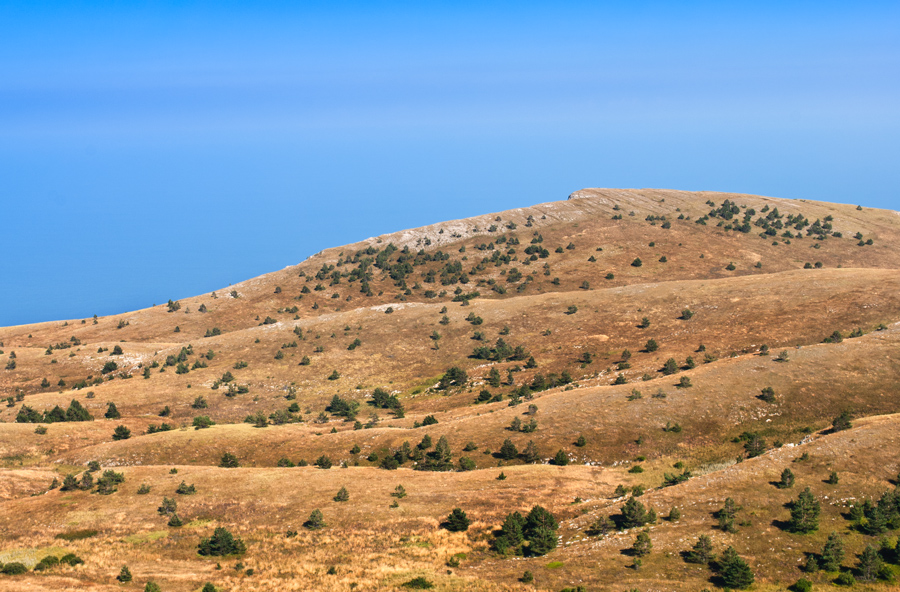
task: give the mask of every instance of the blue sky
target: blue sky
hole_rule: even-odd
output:
[[[0,325],[113,314],[215,289],[292,264],[324,248],[408,227],[560,199],[581,187],[656,187],[744,192],[900,209],[900,3],[572,2],[566,4],[525,2],[384,3],[0,2],[0,217],[5,260],[0,269]]]

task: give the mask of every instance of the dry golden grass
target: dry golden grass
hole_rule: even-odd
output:
[[[572,199],[386,235],[322,252],[302,263],[210,294],[184,299],[175,313],[162,306],[108,317],[0,328],[0,395],[23,398],[0,412],[0,562],[71,550],[85,558],[86,565],[0,579],[0,590],[139,590],[151,578],[168,591],[197,590],[208,580],[226,590],[389,590],[420,574],[444,590],[554,590],[581,584],[592,590],[698,590],[709,586],[709,570],[684,563],[679,556],[702,532],[712,535],[719,550],[732,543],[758,575],[754,590],[781,590],[800,576],[801,553],[819,548],[832,527],[846,533],[850,551],[859,551],[867,537],[851,531],[840,513],[847,499],[882,492],[900,469],[897,434],[900,409],[900,217],[894,212],[823,203],[721,193],[590,189]],[[360,293],[360,283],[313,278],[324,264],[349,272],[354,252],[388,245],[448,254],[472,274],[462,290],[482,293],[466,307],[451,301],[456,286],[424,283],[424,273],[447,264],[435,261],[414,268],[405,289],[374,267],[370,297]],[[517,387],[538,374],[571,372],[575,384],[539,393],[516,407],[503,402],[473,405],[491,366],[505,371],[524,362],[489,362],[469,358],[474,346],[493,343],[508,327],[507,343],[526,346],[538,367],[513,373]],[[584,533],[595,517],[616,512],[624,501],[610,499],[617,484],[648,486],[644,501],[663,513],[677,505],[685,515],[678,523],[661,522],[650,528],[655,550],[638,573],[621,551],[631,545],[635,532],[618,533],[601,540]],[[765,238],[693,222],[727,197],[744,206],[824,220],[829,214],[843,239]],[[508,512],[537,504],[550,508],[562,521],[560,548],[544,558],[501,558],[487,551],[492,531]],[[424,434],[447,437],[455,456],[471,456],[479,471],[447,473],[380,470],[365,457],[385,454],[405,441],[415,446]],[[336,417],[323,424],[313,422],[334,394],[361,402],[360,421],[370,420],[367,399],[376,386],[396,392],[407,411],[402,420],[381,409],[376,427],[360,430]],[[826,501],[821,531],[808,537],[786,533],[774,523],[787,517],[783,504],[807,484]],[[46,490],[53,479],[80,472],[92,459],[124,473],[127,481],[113,495]],[[94,422],[49,424],[44,435],[13,419],[23,403],[39,410],[68,405],[75,398],[95,416]],[[196,555],[197,542],[221,524],[248,542],[247,556],[217,561]],[[545,460],[562,448],[573,462],[567,467],[500,462],[494,454],[508,437],[521,449],[533,439]],[[750,525],[731,536],[712,529],[714,512],[728,495],[737,498]],[[197,485],[197,495],[177,497],[184,528],[169,528],[155,508],[182,480]],[[788,445],[735,465],[743,447],[731,439],[745,430]],[[502,236],[519,238],[513,263],[471,270],[494,251],[477,248]],[[248,415],[284,409],[295,401],[305,422],[257,428],[241,421]],[[177,375],[174,367],[141,371],[192,344],[189,366],[213,349],[208,366]],[[430,389],[452,364],[467,369],[471,386],[444,393]],[[450,534],[437,526],[453,507],[463,507],[475,523],[466,534]],[[779,490],[768,484],[804,450],[812,459],[791,466],[798,477],[794,490]],[[336,463],[333,469],[274,467],[280,457],[311,462],[324,453]],[[505,429],[534,403],[539,429],[530,435]],[[697,475],[682,485],[656,490],[678,460]],[[821,435],[834,416],[847,409],[859,418],[851,431]],[[250,391],[233,397],[209,387],[227,371]],[[116,379],[73,390],[74,383],[99,377],[105,362],[117,362]],[[323,510],[328,528],[311,533],[300,526],[315,507]],[[669,377],[658,372],[669,357],[682,365],[690,355],[698,366]],[[537,232],[550,256],[530,262],[524,252]],[[62,542],[54,536],[80,528],[100,531],[89,539]],[[858,327],[867,334],[838,343],[821,343],[836,329],[845,335]],[[211,416],[219,425],[200,431],[188,427],[195,415]],[[238,455],[243,468],[217,468],[225,451]],[[410,495],[392,509],[390,492],[402,482]],[[113,578],[128,563],[136,579],[123,587]],[[112,442],[114,427],[129,426],[134,437]],[[176,430],[144,436],[147,426],[164,422]],[[123,418],[103,420],[108,402],[114,402]],[[757,398],[766,385],[777,393],[774,405]],[[516,581],[527,568],[536,574],[531,588]],[[629,369],[615,369],[625,348],[632,352]],[[831,469],[842,475],[838,487],[822,483]],[[351,492],[347,504],[331,499],[342,485]],[[428,414],[437,416],[438,425],[412,428]],[[669,230],[644,218],[664,215],[671,223]],[[650,337],[661,345],[654,353],[640,351]],[[683,426],[680,434],[662,431],[668,421]],[[206,397],[208,409],[190,407],[196,396]],[[45,351],[74,337],[80,345]],[[457,553],[465,554],[458,568],[445,565]],[[785,364],[772,360],[783,349],[791,356]],[[856,231],[875,244],[857,246]],[[524,281],[506,281],[515,266]],[[484,319],[478,326],[465,321],[470,313]],[[17,368],[3,370],[13,350]],[[577,360],[587,351],[595,361],[583,365]],[[152,487],[149,495],[136,495],[141,483]],[[678,318],[686,307],[695,313],[690,320]],[[684,375],[694,386],[676,388]],[[448,293],[429,299],[425,290]],[[620,373],[628,384],[611,385]],[[223,334],[203,337],[214,326]],[[644,473],[627,472],[637,462]],[[478,450],[461,451],[470,440]]]

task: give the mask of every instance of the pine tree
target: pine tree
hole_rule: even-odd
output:
[[[724,507],[715,514],[719,522],[719,526],[723,531],[732,533],[737,532],[735,521],[737,512],[741,509],[731,497],[725,499]]]
[[[634,543],[631,549],[633,554],[637,557],[643,557],[650,554],[652,547],[652,543],[649,534],[645,531],[643,531],[638,534]]]
[[[614,524],[610,518],[604,515],[596,519],[588,529],[588,534],[603,537],[610,533],[614,528]]]
[[[808,486],[791,505],[791,517],[789,521],[788,527],[792,532],[803,533],[810,533],[816,531],[819,525],[818,522],[821,510],[820,503],[811,492]]]
[[[782,473],[780,480],[777,485],[777,487],[783,489],[792,488],[794,484],[795,480],[794,474],[789,468],[785,468]]]
[[[198,551],[200,555],[209,556],[222,556],[242,554],[246,551],[246,547],[241,539],[234,537],[228,530],[223,527],[217,527],[211,537],[201,539],[201,541],[198,546]]]
[[[828,572],[838,571],[845,555],[842,539],[837,532],[831,532],[821,554],[821,568]]]
[[[157,510],[159,514],[163,515],[174,514],[177,510],[177,501],[171,498],[164,497],[161,503],[161,505]]]
[[[504,554],[509,548],[515,548],[522,544],[524,540],[523,529],[525,520],[518,511],[507,515],[500,529],[501,533],[492,543],[492,547],[497,551]]]
[[[841,431],[852,428],[851,417],[850,412],[845,411],[835,417],[832,423],[832,431],[835,432]]]
[[[326,526],[322,512],[318,509],[314,509],[311,513],[307,521],[302,525],[310,530],[315,530],[323,528]]]
[[[643,504],[633,497],[627,500],[622,509],[622,527],[626,529],[645,525],[648,521],[647,511]]]
[[[673,358],[669,358],[665,363],[662,371],[664,375],[671,375],[677,373],[679,369],[676,360]]]
[[[224,452],[221,458],[219,466],[225,468],[235,468],[240,466],[238,460],[236,456],[229,452]]]
[[[523,530],[524,537],[529,541],[528,550],[529,554],[538,555],[543,555],[554,549],[557,545],[557,536],[556,532],[559,527],[559,523],[551,513],[539,505],[535,505],[531,510],[525,520],[525,524]]]
[[[460,532],[468,530],[468,528],[471,522],[467,517],[464,511],[459,508],[454,508],[448,516],[446,522],[446,529],[451,532]]]
[[[118,581],[124,583],[132,581],[132,575],[127,565],[124,565],[120,571],[119,575],[116,578]]]
[[[569,462],[568,457],[564,451],[560,449],[556,454],[553,459],[553,464],[559,466],[566,466]]]
[[[860,556],[857,571],[859,574],[859,581],[866,582],[871,582],[875,581],[883,565],[883,561],[875,547],[868,543]]]
[[[82,490],[86,491],[91,489],[94,484],[93,477],[90,472],[85,472],[82,476],[82,478],[77,487]]]
[[[707,564],[714,559],[713,548],[712,542],[710,537],[706,535],[700,535],[698,540],[690,551],[684,552],[684,558],[687,563]]]
[[[341,487],[340,489],[334,497],[334,501],[339,502],[344,502],[349,501],[349,493],[345,487]]]
[[[515,459],[518,455],[518,451],[516,447],[510,439],[506,439],[503,443],[500,449],[499,453],[501,458],[505,460],[511,460]]]
[[[122,416],[118,411],[115,404],[112,402],[108,402],[108,408],[104,416],[108,419],[118,419]]]
[[[536,446],[532,440],[530,440],[522,454],[522,458],[526,463],[531,464],[536,463],[540,461],[540,456],[537,450]]]
[[[120,425],[115,428],[112,438],[115,440],[123,440],[131,438],[131,432],[125,425]]]
[[[729,546],[724,552],[717,563],[717,570],[725,586],[729,588],[740,589],[746,588],[753,584],[754,580],[754,576],[748,564],[739,556],[734,548]]]

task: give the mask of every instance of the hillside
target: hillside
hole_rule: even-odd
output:
[[[0,590],[141,589],[151,579],[165,591],[198,590],[208,581],[222,590],[392,590],[419,576],[443,590],[697,590],[728,585],[714,570],[682,559],[701,533],[711,537],[718,554],[731,545],[755,574],[754,590],[782,590],[802,578],[827,586],[839,573],[801,569],[834,530],[841,533],[847,553],[842,565],[860,591],[896,589],[900,495],[882,530],[850,509],[897,487],[900,473],[900,213],[848,205],[711,192],[584,189],[564,200],[389,234],[321,252],[294,266],[205,294],[119,315],[0,327],[0,459],[0,563],[22,562],[29,570],[45,555],[77,554],[85,562],[0,577]],[[560,521],[552,550],[499,553],[495,532],[511,511],[526,513],[538,503]],[[646,526],[654,548],[636,563],[628,551],[641,528],[595,532],[600,517],[617,517],[627,498],[656,509],[660,517]],[[822,507],[819,527],[806,535],[791,531],[786,505],[808,486]],[[222,526],[246,542],[246,553],[220,558],[197,555],[197,544]],[[887,567],[871,584],[856,565],[867,543],[875,545]],[[743,507],[735,533],[720,529],[712,514],[730,497]],[[466,532],[451,532],[439,526],[457,506],[473,521]],[[93,461],[93,487],[59,489],[68,474],[81,479]],[[177,499],[180,527],[156,510],[164,496]],[[125,480],[99,493],[95,481],[111,469]],[[302,523],[320,508],[327,527],[309,530]],[[791,488],[774,487],[786,467],[796,475]],[[115,581],[124,563],[135,576],[129,584]],[[234,456],[239,468],[219,467],[225,453]],[[180,482],[195,485],[195,494],[175,494]],[[678,520],[664,520],[673,506],[682,512]],[[350,501],[332,500],[344,486]],[[390,496],[401,483],[408,496]]]

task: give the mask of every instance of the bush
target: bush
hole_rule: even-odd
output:
[[[789,587],[790,592],[812,592],[812,582],[804,578],[799,579],[799,580]]]
[[[197,416],[193,418],[192,424],[194,428],[198,430],[208,428],[216,423],[207,416]]]
[[[85,563],[81,558],[74,554],[69,553],[60,558],[60,562],[73,566]]]
[[[400,585],[406,588],[411,589],[429,589],[434,588],[434,584],[422,576],[418,576]]]
[[[345,487],[341,487],[341,488],[334,497],[334,501],[339,502],[344,502],[349,501],[350,498],[349,493]]]
[[[198,548],[199,555],[210,556],[216,556],[239,555],[246,552],[246,547],[242,540],[233,536],[228,530],[223,527],[217,527],[211,537],[201,539]]]
[[[144,588],[144,592],[162,592],[161,587],[152,580],[147,582]]]
[[[841,572],[838,576],[833,582],[837,585],[851,587],[856,584],[856,580],[853,575],[849,572]]]
[[[473,460],[468,457],[460,457],[459,461],[459,467],[461,471],[471,471],[476,469],[476,464]]]
[[[18,575],[26,573],[28,571],[27,567],[23,564],[19,562],[12,562],[3,565],[1,572],[6,575]]]
[[[37,563],[33,569],[35,571],[42,571],[54,567],[60,563],[59,559],[53,555],[48,555],[43,558]]]

